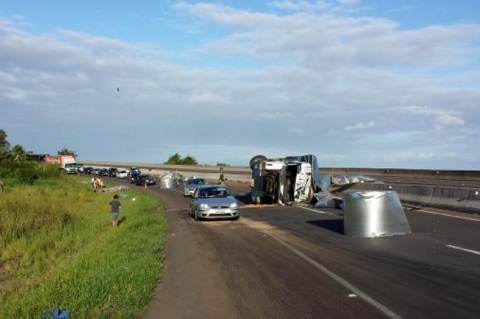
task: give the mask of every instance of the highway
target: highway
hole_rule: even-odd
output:
[[[344,235],[342,210],[334,209],[315,209],[297,206],[243,206],[240,221],[209,221],[197,222],[187,214],[189,201],[180,191],[150,187],[146,189],[133,185],[157,197],[164,206],[169,224],[169,235],[165,252],[165,266],[163,274],[144,318],[424,318],[478,318],[480,313],[480,220],[479,216],[440,211],[405,210],[413,233],[403,236],[369,239],[350,238]],[[241,202],[246,203],[247,183],[226,182]]]

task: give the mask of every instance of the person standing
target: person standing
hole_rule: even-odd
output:
[[[111,207],[112,221],[112,227],[116,228],[118,225],[118,219],[121,206],[121,204],[119,200],[118,199],[118,195],[114,195],[113,198],[113,200],[109,203],[110,209]]]
[[[95,176],[91,178],[91,183],[95,193],[97,190],[98,185],[97,184],[97,179]]]
[[[223,172],[223,168],[220,168],[220,174],[218,184],[225,184],[225,177]]]

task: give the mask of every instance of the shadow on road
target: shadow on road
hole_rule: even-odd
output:
[[[343,235],[344,233],[344,223],[343,219],[336,219],[334,220],[319,220],[307,221],[309,224],[326,229],[327,230],[338,233]]]

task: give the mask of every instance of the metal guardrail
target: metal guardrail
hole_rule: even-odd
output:
[[[412,181],[416,179],[419,183],[433,183],[436,181],[440,184],[448,180],[453,183],[458,182],[458,186],[466,186],[464,184],[468,182],[480,186],[480,171],[466,170],[437,170],[415,169],[379,168],[343,168],[321,167],[319,169],[322,174],[343,175],[355,174],[356,175],[364,175],[376,178],[380,180],[405,180]],[[83,165],[106,167],[120,167],[124,168],[133,167],[137,167],[147,169],[165,171],[165,172],[172,171],[202,173],[216,173],[220,171],[220,166],[194,165],[171,165],[148,163],[122,162],[83,161]],[[222,166],[223,170],[225,174],[242,175],[250,175],[251,171],[250,167],[234,166]]]

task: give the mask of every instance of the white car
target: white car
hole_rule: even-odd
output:
[[[126,170],[118,170],[116,173],[116,178],[119,178],[126,179],[128,175],[128,171]]]

